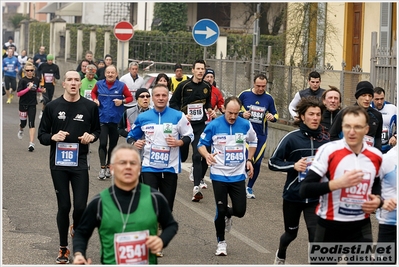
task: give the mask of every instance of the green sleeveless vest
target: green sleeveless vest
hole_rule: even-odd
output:
[[[122,233],[123,224],[118,206],[114,201],[109,192],[108,188],[100,192],[102,207],[102,217],[101,224],[98,230],[101,246],[101,252],[100,252],[103,264],[116,264],[114,245],[114,233]],[[130,214],[128,221],[126,225],[125,232],[132,232],[136,231],[149,230],[150,235],[157,235],[158,225],[157,217],[152,203],[151,190],[149,186],[144,184],[139,184],[141,188],[139,204],[136,210]],[[149,251],[149,264],[157,264],[157,256]],[[125,219],[126,214],[123,214]]]

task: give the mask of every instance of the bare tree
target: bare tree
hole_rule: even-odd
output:
[[[338,37],[337,36],[338,29],[327,19],[327,3],[317,3],[293,2],[287,10],[287,28],[285,32],[286,42],[288,45],[287,54],[290,58],[290,65],[294,65],[312,68],[324,66],[324,59],[328,56],[334,56],[326,53],[325,45],[331,47],[331,40]]]

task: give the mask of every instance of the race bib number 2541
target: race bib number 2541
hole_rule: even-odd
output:
[[[131,232],[115,234],[114,238],[115,256],[116,262],[118,265],[137,264],[149,264],[148,249],[145,243],[146,243],[146,239],[149,234],[148,230],[143,231]]]

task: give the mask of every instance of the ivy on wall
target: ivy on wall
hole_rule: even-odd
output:
[[[29,24],[29,39],[28,52],[27,50],[28,55],[33,55],[37,53],[38,53],[40,46],[45,46],[47,49],[47,53],[50,43],[50,25],[49,23],[37,22],[33,22]]]
[[[204,47],[200,46],[193,40],[191,32],[183,31],[177,31],[172,34],[156,30],[151,31],[135,31],[134,37],[129,42],[130,47],[129,54],[129,58],[140,60],[151,60],[159,62],[185,63],[190,64],[196,60],[203,57],[204,51]],[[90,31],[93,26],[97,34],[96,47],[93,57],[97,60],[104,57],[104,38],[105,32],[110,30],[110,55],[116,60],[118,42],[109,26],[90,25],[82,24],[68,24],[66,28],[70,30],[70,58],[75,61],[77,50],[77,33],[78,29],[82,29],[83,33],[83,43],[82,58],[84,58],[85,52],[90,49]],[[252,34],[239,34],[227,33],[227,55],[223,55],[223,57],[242,59],[249,59],[252,55]],[[272,53],[272,63],[284,59],[284,39],[280,36],[261,35],[259,45],[256,49],[257,57],[267,58],[268,45],[273,46]],[[49,43],[49,36],[50,24],[36,22],[29,25],[29,35],[30,49],[35,49],[37,51],[40,45],[42,44],[48,47]],[[206,47],[207,58],[211,58],[216,56],[216,44]],[[32,53],[35,52],[31,50],[28,52]]]

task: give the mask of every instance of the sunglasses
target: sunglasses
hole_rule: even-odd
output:
[[[34,72],[34,69],[27,69],[24,71],[29,72]]]
[[[137,96],[140,98],[150,98],[150,95],[139,95],[141,96]]]

